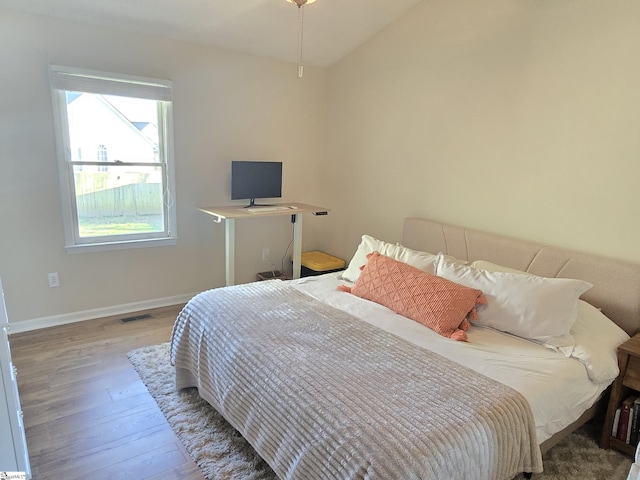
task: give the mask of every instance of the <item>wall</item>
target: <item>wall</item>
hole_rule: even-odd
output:
[[[325,198],[342,205],[329,219],[328,250],[349,259],[364,232],[391,241],[399,241],[404,216],[420,216],[470,227],[640,262],[640,117],[640,3],[636,0],[579,0],[526,1],[516,0],[462,1],[426,0],[331,69],[329,81],[329,120]]]
[[[63,320],[121,307],[175,300],[224,283],[224,233],[194,207],[229,203],[229,160],[234,159],[275,159],[285,161],[285,199],[323,205],[332,209],[329,217],[305,217],[305,249],[319,248],[347,259],[353,254],[363,231],[390,241],[400,240],[402,217],[415,215],[640,262],[640,199],[636,183],[640,175],[640,28],[640,2],[629,0],[460,1],[426,0],[327,71],[306,67],[303,81],[296,79],[294,65],[174,41],[0,10],[0,80],[0,266],[10,318],[14,323],[40,319]],[[71,255],[64,253],[47,69],[49,63],[173,79],[179,244],[172,247]],[[237,222],[238,281],[248,281],[271,264],[261,260],[262,247],[270,248],[277,267],[291,238],[291,225],[286,218]],[[60,272],[61,288],[48,288],[46,272]]]
[[[295,65],[164,39],[0,10],[0,64],[6,66],[0,72],[0,239],[0,268],[10,319],[18,332],[21,322],[60,322],[184,300],[197,292],[224,284],[224,229],[195,207],[230,204],[230,160],[235,159],[279,160],[284,162],[284,200],[318,204],[316,177],[324,157],[326,105],[326,70],[307,67],[303,81],[298,80]],[[47,65],[54,64],[168,79],[174,82],[175,159],[179,241],[177,246],[78,254],[65,254],[58,189],[51,102]],[[236,278],[239,282],[252,281],[258,271],[268,270],[273,262],[278,268],[293,234],[288,217],[277,219],[258,219],[252,222],[238,222],[236,234],[238,259]],[[60,272],[61,287],[48,288],[47,272]],[[262,248],[270,248],[272,262],[261,261]],[[313,235],[305,236],[305,248],[315,248]],[[306,220],[305,227],[313,231],[317,219]]]

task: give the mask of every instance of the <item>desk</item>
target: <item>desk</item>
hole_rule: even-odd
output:
[[[262,218],[272,216],[292,215],[295,216],[292,260],[293,260],[293,278],[300,278],[302,246],[302,218],[304,213],[311,213],[316,214],[324,212],[325,215],[329,210],[323,207],[316,206],[299,203],[283,203],[275,206],[289,206],[296,207],[295,209],[277,210],[259,213],[252,213],[242,206],[201,207],[199,210],[214,217],[214,222],[220,223],[224,220],[225,224],[226,274],[226,286],[234,285],[235,281],[235,219],[247,219]]]

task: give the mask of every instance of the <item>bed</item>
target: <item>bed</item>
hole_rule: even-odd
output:
[[[195,296],[178,316],[172,333],[171,358],[176,370],[176,388],[193,387],[245,437],[281,478],[444,478],[509,479],[520,473],[542,472],[542,453],[591,418],[617,372],[615,347],[640,330],[640,265],[528,242],[423,219],[406,218],[401,244],[390,244],[365,235],[346,271],[285,282],[278,280],[214,289]],[[415,285],[427,280],[454,290],[455,301],[445,301],[447,322],[431,314],[423,318],[422,300],[407,302],[393,282],[407,283],[416,299]],[[504,326],[490,323],[501,318],[504,292],[506,309],[519,307],[546,294],[537,315],[546,315],[534,328],[522,322]],[[465,312],[462,321],[456,320],[460,309]],[[531,308],[522,311],[523,318],[531,314]],[[450,332],[448,322],[459,322]],[[523,290],[536,293],[521,297]]]

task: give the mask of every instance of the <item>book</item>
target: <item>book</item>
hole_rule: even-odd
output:
[[[617,433],[616,437],[623,442],[627,443],[627,436],[629,425],[631,411],[633,404],[637,397],[638,396],[633,395],[629,395],[623,402],[621,406],[621,411],[619,420]]]
[[[613,437],[617,437],[618,428],[619,424],[619,420],[621,411],[621,407],[618,407],[615,412],[613,425],[611,434]]]
[[[633,408],[631,427],[630,444],[634,446],[638,444],[639,437],[640,423],[640,396],[634,401]]]

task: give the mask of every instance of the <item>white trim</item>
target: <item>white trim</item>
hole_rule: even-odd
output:
[[[50,82],[52,87],[57,90],[63,90],[142,98],[160,101],[172,101],[172,82],[168,80],[120,74],[55,65],[50,65]]]
[[[152,309],[187,303],[196,293],[175,296],[106,307],[70,313],[15,322],[9,325],[10,334],[26,332],[39,329],[79,322],[88,320],[132,313]]]
[[[65,249],[68,254],[74,254],[121,250],[130,249],[151,247],[170,246],[176,245],[179,237],[168,237],[166,238],[161,238],[134,240],[117,242],[95,243],[91,243],[65,246]]]

